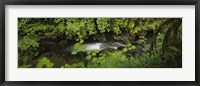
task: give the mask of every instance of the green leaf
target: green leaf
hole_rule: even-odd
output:
[[[78,49],[79,48],[81,44],[80,43],[77,43],[74,45],[74,49]]]
[[[80,47],[80,51],[85,51],[87,47],[86,45],[82,44]]]
[[[136,46],[132,45],[134,46],[131,46],[131,49],[136,49]]]
[[[43,57],[40,59],[39,60],[36,66],[38,68],[52,68],[54,64],[52,63],[51,62],[47,57]]]
[[[92,56],[96,56],[96,53],[94,52],[93,51]]]
[[[86,60],[91,60],[91,57],[93,56],[89,55],[86,57]]]
[[[72,55],[76,55],[77,53],[76,49],[75,51],[74,49],[71,53]]]
[[[127,48],[123,48],[123,52],[127,52],[129,50]]]
[[[65,64],[64,67],[66,68],[70,68],[70,65],[69,64]]]
[[[132,46],[132,44],[127,44],[127,48],[128,47]]]
[[[85,41],[82,39],[80,39],[80,43],[83,43]]]
[[[95,58],[94,56],[92,59],[92,62],[96,62],[97,60],[96,56]]]
[[[79,41],[78,37],[76,40],[77,41]]]

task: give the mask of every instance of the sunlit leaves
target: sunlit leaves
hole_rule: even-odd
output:
[[[68,64],[63,65],[65,66],[61,66],[61,68],[70,68],[70,65]]]
[[[125,47],[125,49],[124,47],[122,51],[125,52],[136,49],[136,46],[135,46],[131,44],[127,44]]]
[[[113,29],[114,33],[118,34],[117,35],[121,33],[121,31],[119,27],[114,27]]]
[[[82,44],[80,47],[80,51],[85,51],[87,47],[86,45]]]
[[[88,62],[89,62],[87,67],[127,67],[128,62],[126,62],[128,57],[129,55],[132,60],[134,56],[132,55],[133,51],[137,51],[136,45],[131,44],[133,41],[141,45],[145,46],[146,51],[151,47],[149,43],[155,43],[156,48],[162,48],[164,38],[173,39],[168,41],[166,45],[172,44],[167,47],[170,51],[170,52],[181,53],[181,42],[182,44],[181,37],[182,39],[181,31],[181,27],[176,30],[173,28],[171,29],[172,33],[168,30],[169,26],[173,25],[172,22],[165,24],[165,22],[170,19],[164,18],[18,18],[18,41],[19,59],[22,63],[18,67],[32,67],[28,64],[32,58],[36,57],[43,53],[39,52],[41,46],[40,42],[44,40],[39,39],[51,39],[49,40],[56,39],[56,44],[58,44],[60,40],[65,40],[75,42],[73,48],[73,49],[70,53],[76,57],[80,57]],[[127,45],[126,46],[116,50],[107,51],[107,52],[103,54],[98,51],[93,50],[86,53],[87,45],[83,44],[91,40],[101,42],[116,41],[120,41]],[[146,66],[145,62],[149,65],[154,63],[150,61],[148,64],[147,60],[142,59],[151,59],[150,55],[143,55],[144,58],[134,61],[138,67],[142,66],[138,63],[142,62],[141,64]],[[73,64],[69,63],[62,66],[63,68],[80,67],[85,67],[86,64],[77,62]],[[47,67],[50,62],[44,58],[41,62],[46,64],[37,64],[41,67]],[[173,46],[175,41],[177,46],[178,44],[180,48]],[[167,30],[171,35],[165,35]],[[149,38],[156,38],[154,40]],[[46,50],[44,49],[45,53],[48,49]],[[28,56],[25,59],[24,56]],[[176,23],[177,20],[173,21]],[[160,29],[161,27],[165,29]],[[127,53],[130,53],[128,56]],[[160,50],[156,51],[159,52]],[[150,30],[150,35],[149,33]],[[158,60],[153,60],[156,61]]]
[[[128,50],[129,49],[125,48],[124,47],[123,52],[127,52]]]
[[[85,51],[87,47],[86,45],[78,42],[74,44],[74,50],[70,53],[73,55],[75,55],[79,52]]]
[[[77,43],[74,45],[74,49],[78,49],[81,45],[81,43]]]
[[[91,60],[92,56],[90,55],[89,54],[86,58],[86,60]]]
[[[97,58],[95,57],[92,58],[91,63],[87,65],[88,67],[95,68],[119,68],[128,67],[128,64],[125,64],[128,62],[128,58],[121,52],[120,51],[118,52],[114,52],[110,54],[112,55],[105,55],[105,54]]]
[[[20,41],[19,39],[19,43],[18,46],[20,50],[27,50],[29,48],[35,49],[35,48],[39,47],[39,43],[35,40],[30,38],[27,37],[29,36],[24,36]]]
[[[83,43],[85,41],[82,39],[81,38],[80,43]]]
[[[54,64],[52,63],[51,62],[47,57],[43,57],[40,59],[39,60],[36,67],[39,68],[52,68]]]
[[[87,52],[86,60],[91,60],[93,58],[97,58],[95,56],[101,51],[98,50],[92,50]]]
[[[23,26],[27,25],[27,23],[31,21],[31,18],[19,18],[18,21],[19,21],[18,24],[18,28],[22,28]]]
[[[73,50],[71,53],[72,55],[76,55],[78,53],[77,50]]]
[[[110,18],[97,18],[98,29],[99,29],[101,33],[107,32],[105,31],[108,30],[109,32],[110,26],[109,22]]]

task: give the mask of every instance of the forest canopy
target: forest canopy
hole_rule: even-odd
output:
[[[18,18],[18,67],[21,68],[181,68],[182,66],[182,18]]]

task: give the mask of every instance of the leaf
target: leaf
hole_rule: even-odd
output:
[[[52,63],[51,62],[47,57],[42,57],[42,58],[38,60],[38,62],[36,66],[38,68],[52,68],[54,64]]]
[[[95,57],[93,57],[92,60],[92,62],[96,62],[97,58]]]
[[[64,66],[65,68],[69,68],[71,66],[69,64],[65,64]]]
[[[136,49],[136,46],[132,45],[131,48],[132,49]]]
[[[80,51],[85,51],[87,47],[86,45],[82,44],[80,47]]]
[[[132,46],[132,44],[127,44],[127,48],[128,47]]]
[[[78,49],[81,44],[80,43],[76,43],[74,46],[74,49]]]
[[[78,37],[76,40],[77,41],[79,41]]]
[[[80,39],[80,43],[83,43],[85,41],[82,39]]]
[[[76,55],[77,53],[76,49],[75,51],[74,49],[71,53],[72,55]]]
[[[92,51],[88,51],[87,54],[90,54],[91,52]]]
[[[93,51],[92,56],[96,56],[96,53],[94,52]]]
[[[86,60],[91,60],[91,57],[93,56],[89,55],[86,57]]]
[[[123,48],[123,52],[127,52],[129,50],[127,48]]]

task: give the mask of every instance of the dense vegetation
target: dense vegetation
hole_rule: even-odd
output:
[[[178,68],[182,67],[182,18],[18,18],[18,68]],[[117,41],[126,45],[117,49],[95,50],[84,52],[87,46],[84,44],[90,42],[99,42],[103,43],[110,42],[115,42]],[[66,53],[66,46],[73,45],[74,50]]]

